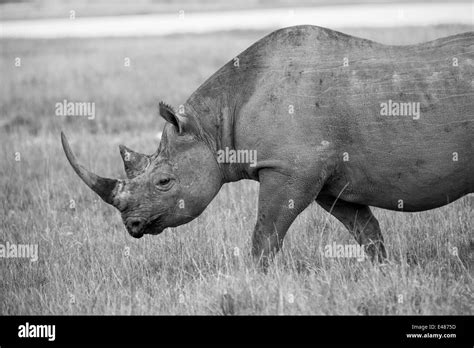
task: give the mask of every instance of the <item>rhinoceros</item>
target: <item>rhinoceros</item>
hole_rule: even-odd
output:
[[[138,239],[145,234],[160,234],[165,228],[182,225],[199,216],[225,183],[248,179],[259,181],[258,215],[252,238],[252,255],[265,265],[281,247],[285,234],[296,217],[314,200],[343,224],[375,262],[387,258],[380,227],[369,206],[407,212],[418,212],[443,206],[474,191],[474,155],[473,146],[474,126],[474,33],[464,33],[421,44],[405,46],[390,46],[319,27],[306,25],[285,28],[269,34],[229,61],[198,88],[177,111],[163,102],[159,102],[159,114],[166,120],[160,145],[153,155],[141,154],[120,145],[127,178],[123,180],[104,178],[90,172],[78,163],[63,133],[62,144],[68,160],[81,179],[106,202],[117,208],[130,235]],[[255,153],[255,162],[238,154]]]

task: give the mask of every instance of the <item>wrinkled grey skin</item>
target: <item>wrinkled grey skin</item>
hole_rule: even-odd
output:
[[[296,217],[314,200],[343,223],[355,238],[373,258],[384,259],[386,255],[379,225],[368,206],[374,206],[392,210],[414,212],[440,207],[474,191],[473,117],[474,113],[474,33],[465,33],[413,46],[387,46],[315,26],[297,26],[276,31],[257,42],[241,54],[219,70],[193,93],[184,105],[184,113],[180,116],[164,104],[160,104],[160,114],[167,122],[159,149],[152,156],[142,155],[121,146],[128,180],[102,179],[78,165],[63,135],[63,144],[69,160],[82,179],[107,202],[119,209],[129,233],[134,237],[160,233],[164,229],[189,222],[201,213],[225,183],[248,179],[260,181],[258,216],[253,236],[252,254],[265,265],[271,256],[280,249],[285,234]],[[421,102],[421,118],[380,116],[380,104],[389,100],[400,102]],[[217,151],[224,148],[257,150],[258,165],[217,163]],[[453,67],[453,58],[457,59],[458,65]]]

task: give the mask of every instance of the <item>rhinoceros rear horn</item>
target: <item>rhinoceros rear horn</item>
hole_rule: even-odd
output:
[[[115,196],[115,189],[119,181],[115,179],[103,178],[89,171],[77,162],[77,160],[75,156],[71,150],[67,139],[63,132],[61,132],[61,139],[63,148],[67,158],[69,162],[75,171],[82,180],[95,192],[107,203],[118,207],[118,202],[114,200]]]
[[[149,157],[144,154],[138,153],[130,149],[123,145],[119,145],[120,153],[123,160],[124,166],[125,171],[128,179],[132,179],[142,173],[146,168],[149,164]]]

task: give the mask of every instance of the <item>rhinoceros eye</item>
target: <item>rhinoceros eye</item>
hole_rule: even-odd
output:
[[[169,178],[163,178],[165,179],[160,179],[158,183],[160,186],[164,186],[170,183],[171,179]]]
[[[168,190],[172,185],[172,178],[167,176],[162,176],[158,178],[157,179],[155,182],[155,186],[159,189],[165,191],[163,190]]]

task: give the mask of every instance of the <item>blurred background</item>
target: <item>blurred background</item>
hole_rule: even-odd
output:
[[[2,82],[0,127],[8,130],[19,126],[33,132],[43,129],[47,131],[73,123],[75,131],[85,127],[90,131],[116,132],[157,128],[156,103],[160,98],[176,106],[180,104],[208,77],[222,65],[259,39],[276,29],[297,24],[312,24],[326,27],[387,44],[411,44],[471,30],[473,26],[473,6],[471,1],[459,2],[428,1],[424,2],[375,0],[370,1],[280,0],[246,0],[235,2],[208,0],[146,0],[130,1],[108,0],[61,1],[56,0],[18,1],[1,0],[0,5],[0,33]],[[97,118],[89,121],[71,118],[59,119],[52,114],[55,103],[64,100],[95,102]]]
[[[258,185],[253,182],[241,182],[225,186],[210,206],[199,219],[157,237],[132,240],[127,234],[115,209],[104,204],[78,179],[67,162],[60,144],[60,131],[64,130],[81,162],[99,175],[124,178],[124,173],[117,146],[122,142],[138,152],[153,153],[158,145],[163,123],[157,112],[158,101],[162,100],[176,107],[221,66],[273,30],[295,24],[314,24],[390,45],[413,44],[473,30],[473,6],[471,1],[448,1],[250,0],[228,1],[202,0],[70,0],[5,1],[0,0],[0,242],[39,243],[40,260],[34,264],[21,260],[0,260],[0,314],[193,314],[220,313],[218,295],[224,290],[236,298],[236,313],[253,314],[472,314],[472,281],[463,265],[473,264],[474,256],[472,196],[445,207],[425,213],[405,214],[373,209],[382,226],[393,264],[382,273],[350,260],[331,262],[322,260],[317,246],[332,241],[349,244],[354,242],[344,227],[314,205],[301,214],[288,234],[285,255],[291,254],[281,272],[251,275],[229,256],[236,247],[248,251],[251,232],[254,225]],[[55,105],[64,101],[95,103],[95,118],[55,116]],[[289,292],[296,297],[294,305],[276,307]],[[445,246],[456,246],[460,257],[454,258]],[[412,273],[405,267],[407,263],[418,266]],[[129,248],[130,256],[123,258],[123,248]],[[403,293],[404,303],[395,301]]]

